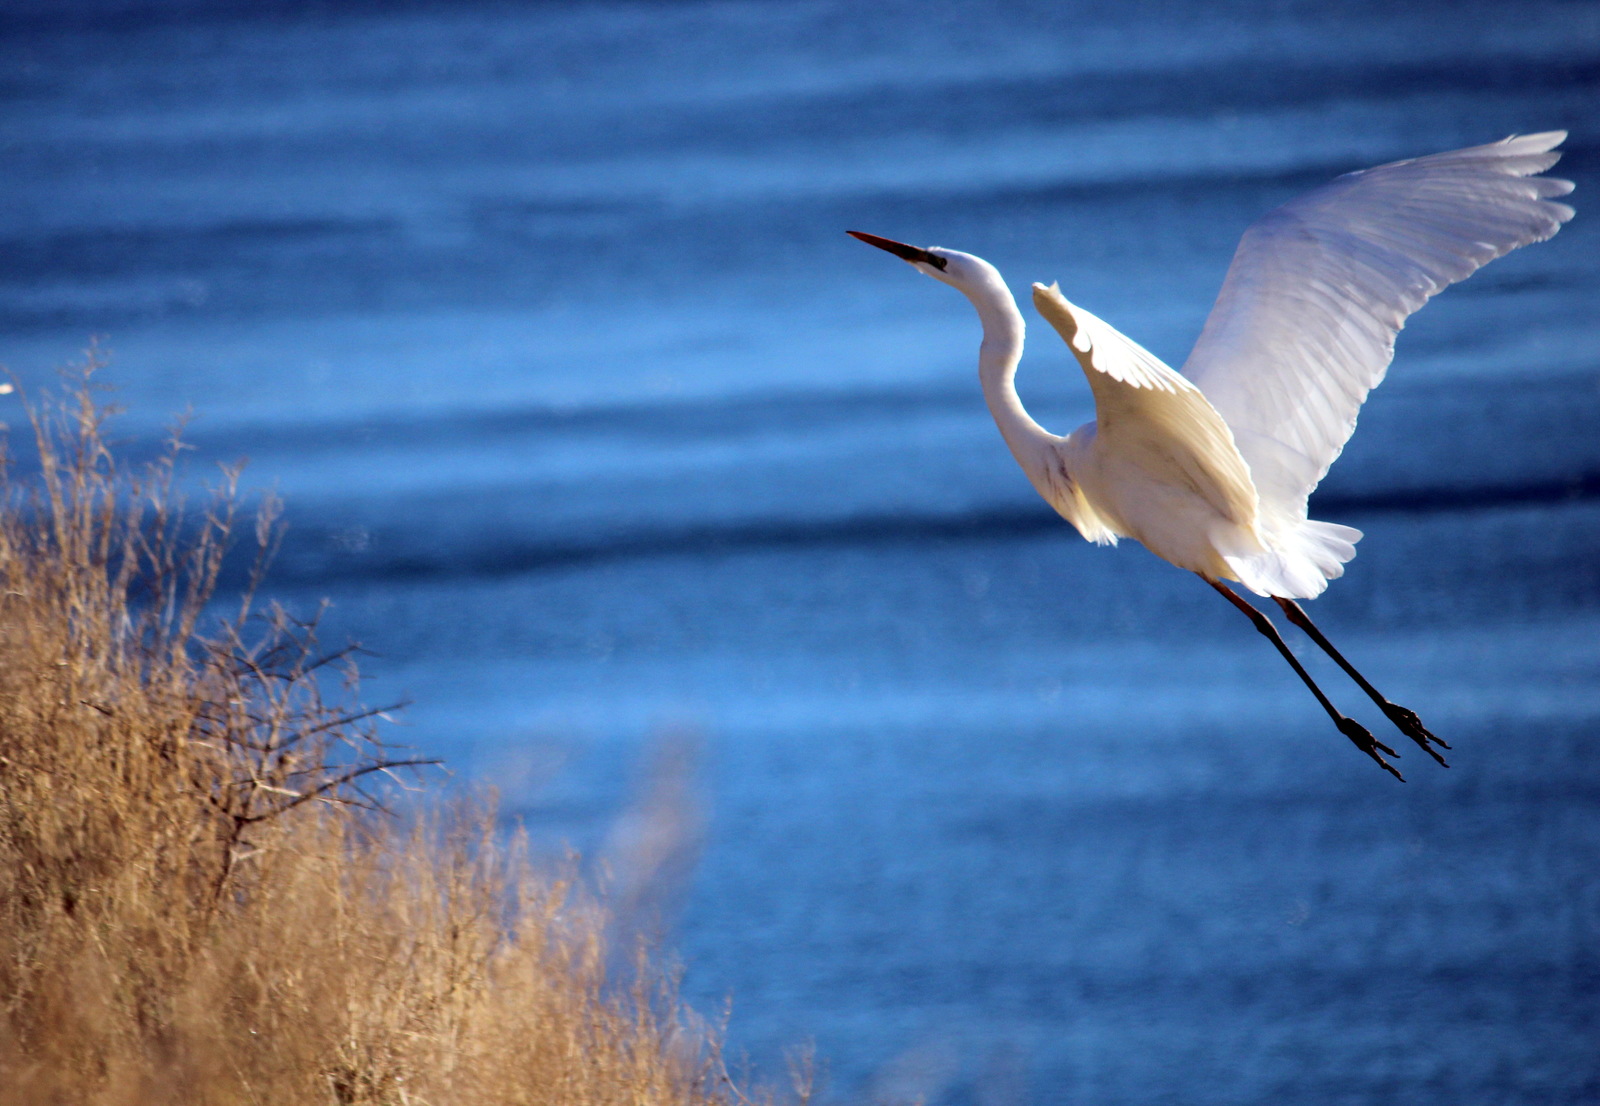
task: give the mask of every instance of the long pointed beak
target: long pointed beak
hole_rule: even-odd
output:
[[[863,232],[847,231],[849,235],[859,240],[889,252],[908,262],[919,262],[930,265],[942,271],[946,268],[948,261],[944,258],[935,256],[926,250],[896,241]]]

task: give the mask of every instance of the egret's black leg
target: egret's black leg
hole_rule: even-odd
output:
[[[1430,742],[1448,750],[1450,746],[1425,728],[1415,713],[1388,700],[1350,663],[1340,653],[1313,623],[1300,605],[1293,600],[1274,596],[1274,600],[1284,612],[1289,621],[1301,629],[1349,675],[1380,708],[1401,732],[1413,740],[1442,766],[1449,767],[1443,757],[1430,746]]]
[[[1394,750],[1375,739],[1371,733],[1358,723],[1339,712],[1314,681],[1286,644],[1269,618],[1220,582],[1201,577],[1249,618],[1257,630],[1271,641],[1295,672],[1310,690],[1341,732],[1380,766],[1404,783],[1404,777],[1380,753],[1397,756]]]

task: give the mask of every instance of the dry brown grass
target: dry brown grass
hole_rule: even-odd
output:
[[[42,470],[32,481],[4,478],[0,551],[0,1104],[218,1103],[570,1104],[747,1102],[724,1073],[715,1033],[679,1007],[669,981],[642,964],[628,984],[608,979],[603,910],[570,879],[542,875],[517,844],[506,844],[485,804],[406,821],[371,811],[381,793],[368,787],[401,764],[377,739],[350,678],[336,696],[322,687],[348,658],[318,652],[314,629],[273,609],[256,616],[248,595],[228,619],[215,619],[214,592],[237,512],[231,477],[207,505],[187,512],[173,490],[176,452],[136,474],[119,473],[86,372],[61,401],[42,401],[32,415]],[[270,506],[255,527],[263,562],[273,538]]]

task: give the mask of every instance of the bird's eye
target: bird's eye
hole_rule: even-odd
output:
[[[948,260],[949,259],[930,254],[926,256],[927,262],[942,271],[947,270]]]

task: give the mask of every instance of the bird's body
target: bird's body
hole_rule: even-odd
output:
[[[1197,386],[1084,310],[1069,303],[1055,287],[1034,286],[1034,305],[1067,341],[1090,381],[1098,417],[1054,443],[1064,483],[1076,485],[1077,517],[1062,511],[1089,539],[1104,543],[1131,537],[1164,560],[1209,578],[1240,581],[1258,594],[1307,599],[1319,594],[1352,556],[1361,534],[1352,528],[1274,513],[1267,507],[1228,424]],[[1124,367],[1114,375],[1099,366],[1099,361]]]
[[[1024,410],[1013,384],[1026,333],[1022,317],[1000,274],[984,260],[958,251],[919,248],[851,231],[967,295],[984,326],[978,366],[985,400],[1013,455],[1041,496],[1089,541],[1106,544],[1127,537],[1218,587],[1269,636],[1349,737],[1392,772],[1377,750],[1394,753],[1335,710],[1259,612],[1218,582],[1227,580],[1274,600],[1352,675],[1406,733],[1443,764],[1415,716],[1384,699],[1325,640],[1293,600],[1318,596],[1354,555],[1360,531],[1307,517],[1307,500],[1353,431],[1359,406],[1388,369],[1396,333],[1429,296],[1514,248],[1550,237],[1574,212],[1552,198],[1571,191],[1571,183],[1538,175],[1555,163],[1564,132],[1548,132],[1392,164],[1344,176],[1267,214],[1245,232],[1208,322],[1180,374],[1050,286],[1033,285],[1033,305],[1066,342],[1090,382],[1097,418],[1063,437],[1043,429]]]
[[[1264,549],[1258,529],[1258,495],[1227,426],[1194,385],[1088,313],[1069,304],[1056,289],[1037,286],[1033,298],[1042,315],[1063,334],[1089,379],[1098,417],[1062,438],[1032,426],[1020,429],[1039,443],[1033,453],[1043,461],[1047,501],[1088,539],[1106,545],[1130,537],[1172,564],[1215,578],[1233,578],[1227,558],[1255,556]],[[985,384],[992,409],[1014,392],[1011,373],[999,373]],[[1114,350],[1110,359],[1120,366],[1116,377],[1096,365]]]

